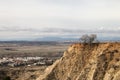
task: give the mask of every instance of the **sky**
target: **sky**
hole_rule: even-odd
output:
[[[0,40],[33,40],[37,38],[52,36],[61,37],[65,38],[68,37],[72,37],[79,38],[81,35],[86,34],[96,34],[101,37],[120,37],[120,0],[0,0]]]

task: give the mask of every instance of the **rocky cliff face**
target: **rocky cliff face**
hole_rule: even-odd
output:
[[[120,43],[101,43],[97,44],[95,43],[91,45],[75,44],[71,45],[64,53],[63,57],[59,60],[57,61],[51,66],[46,69],[45,74],[40,76],[37,80],[120,80]]]

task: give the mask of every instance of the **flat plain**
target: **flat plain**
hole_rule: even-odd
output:
[[[54,42],[0,42],[0,57],[19,57],[34,56],[49,57],[55,57],[59,56],[58,57],[62,55],[65,50],[67,49],[68,45],[70,45],[70,43],[66,43]]]
[[[68,46],[72,43],[56,42],[34,42],[18,41],[10,41],[8,42],[0,42],[0,59],[7,58],[25,57],[44,57],[56,60],[57,59],[59,59],[63,54],[66,49],[67,51]],[[0,66],[0,80],[3,80],[4,78],[9,76],[12,80],[33,80],[35,79],[40,75],[44,73],[44,71],[48,65],[45,65],[41,66],[26,66],[14,67],[4,66]]]

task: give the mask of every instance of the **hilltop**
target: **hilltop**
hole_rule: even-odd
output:
[[[37,77],[37,80],[120,80],[120,43],[116,43],[118,42],[114,43],[93,43],[92,45],[76,43],[77,44],[72,44],[64,53],[63,57],[62,57],[58,60],[51,66],[46,69],[44,75],[40,75],[38,79]]]

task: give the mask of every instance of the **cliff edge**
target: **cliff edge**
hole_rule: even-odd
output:
[[[39,80],[120,80],[120,43],[93,43],[92,45],[84,44],[80,44],[76,43],[78,44],[74,44],[69,47],[68,50],[65,51],[63,57],[60,58],[62,59],[57,60],[53,65],[49,67],[45,70],[45,74],[40,76],[36,79]]]

